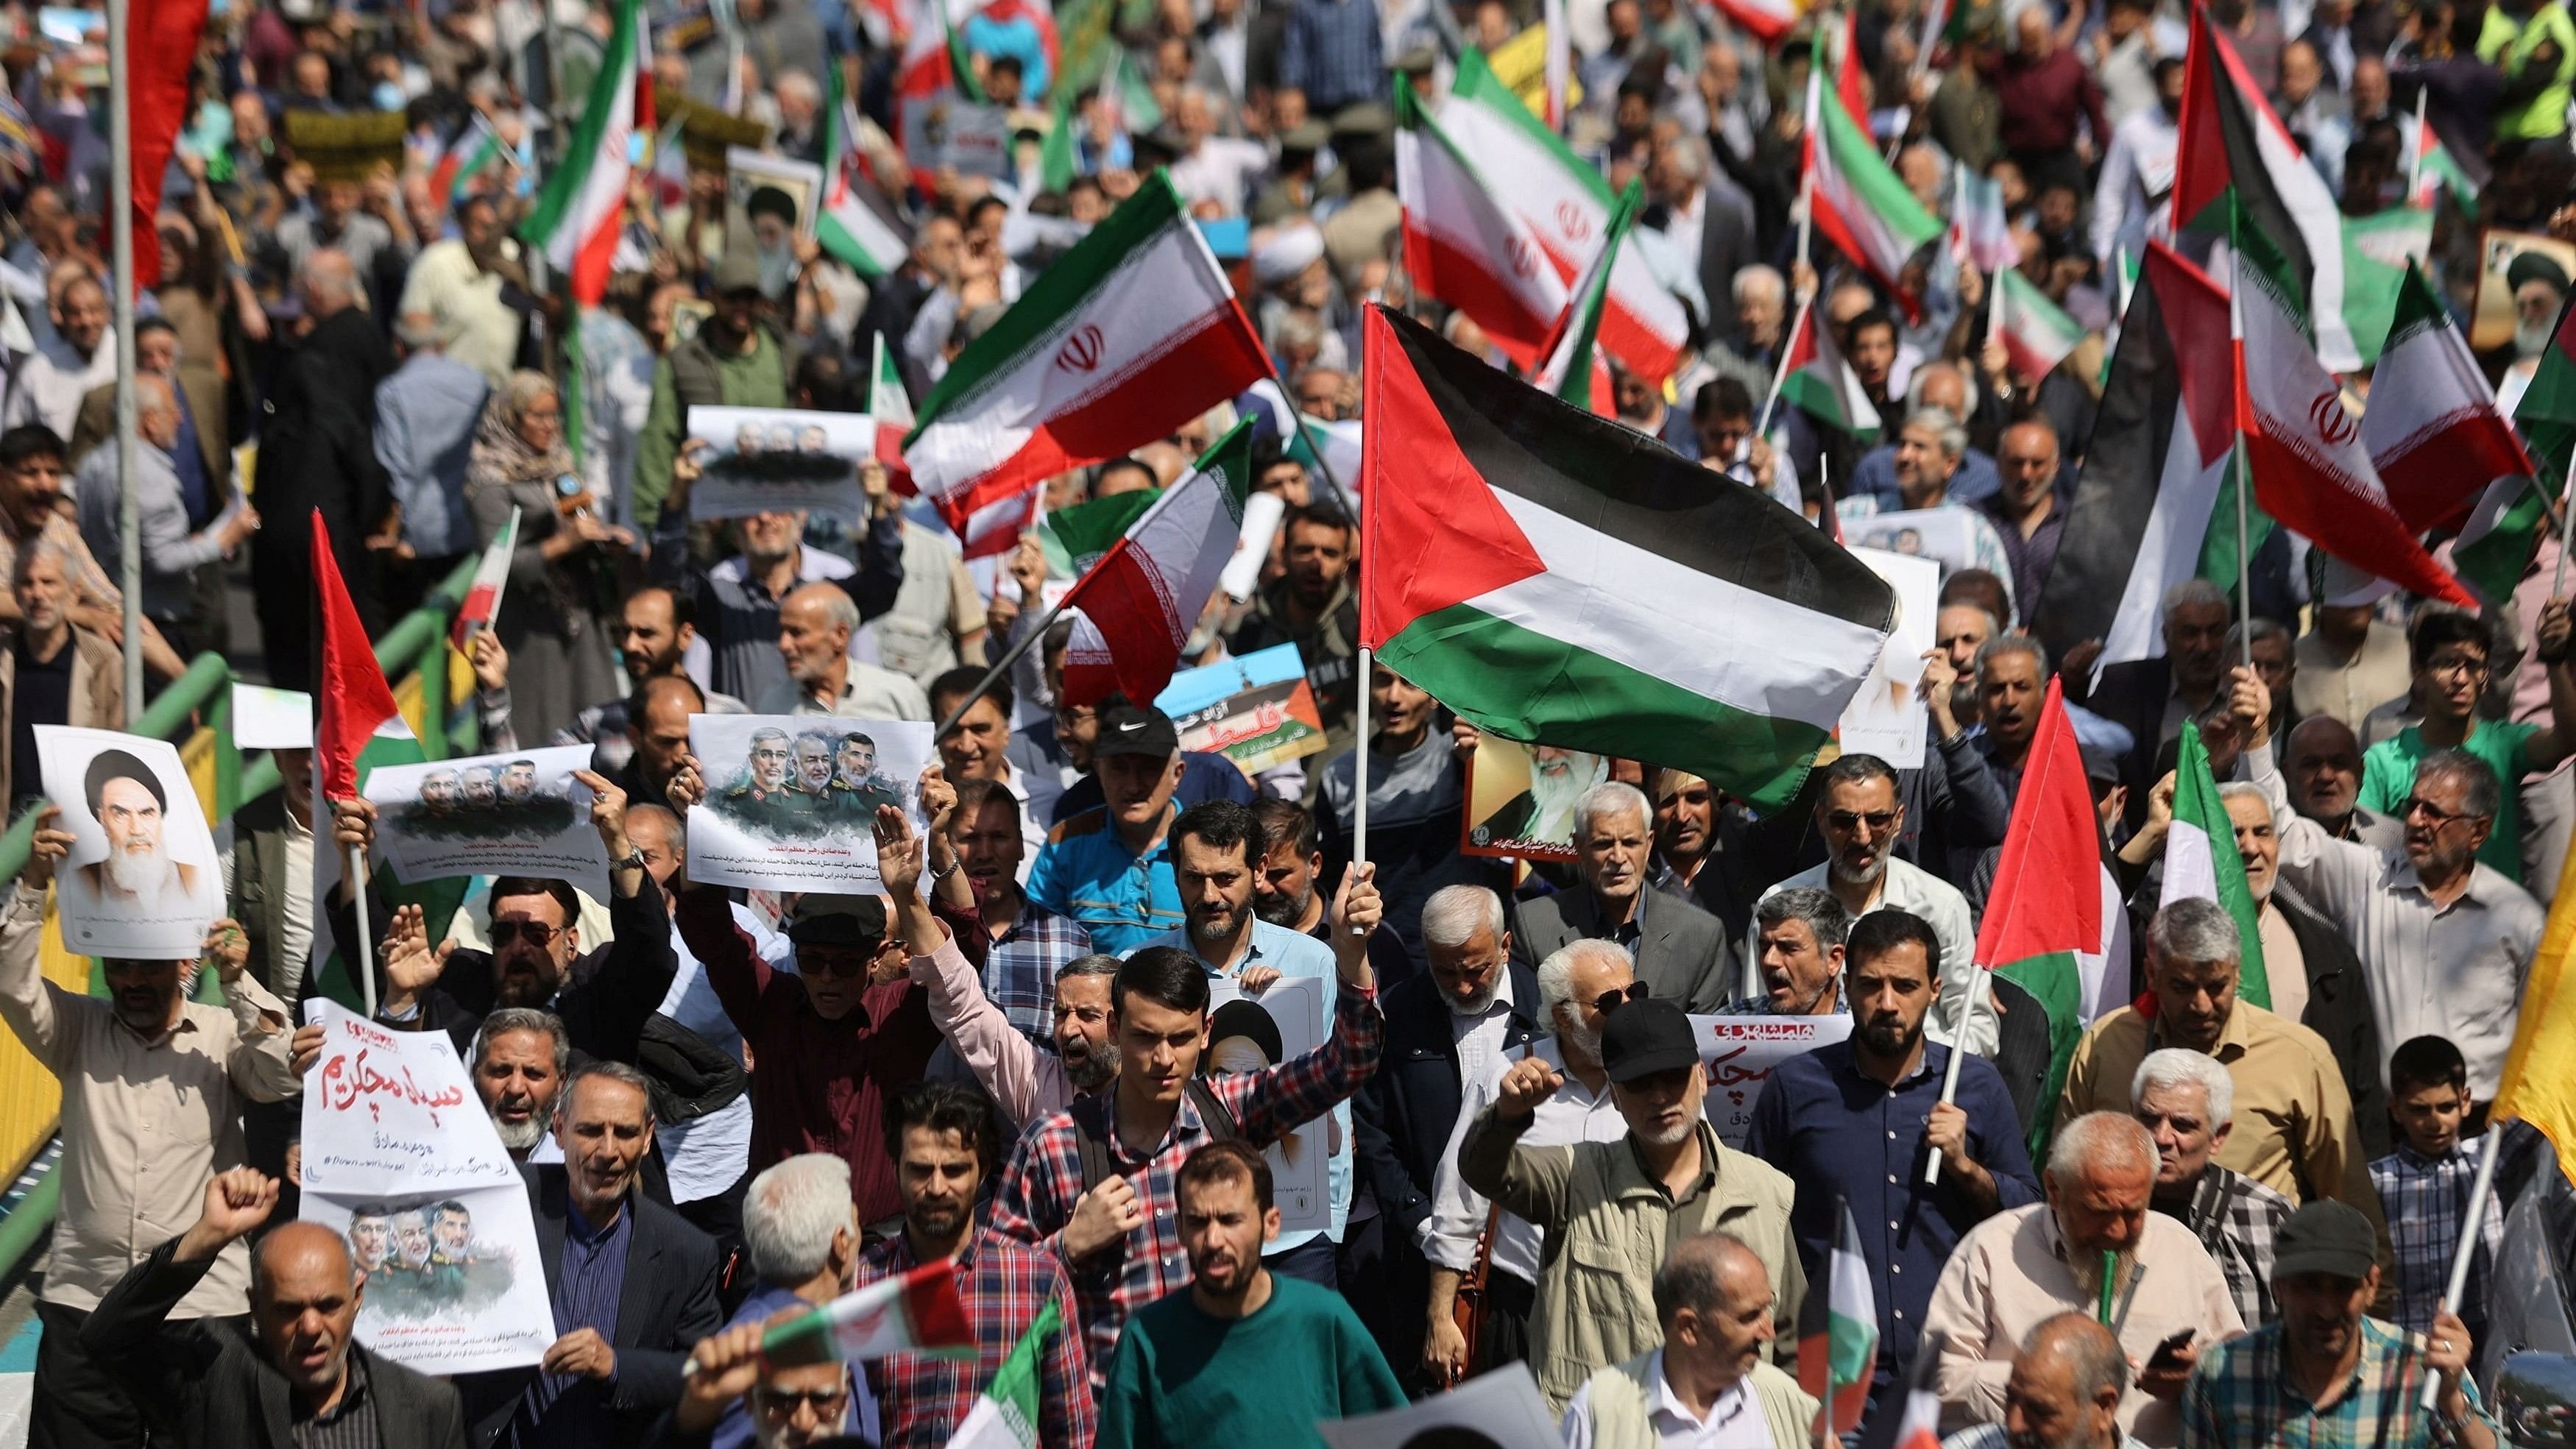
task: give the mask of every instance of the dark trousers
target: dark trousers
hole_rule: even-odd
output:
[[[716,1195],[676,1205],[675,1210],[685,1219],[716,1240],[720,1263],[719,1298],[728,1318],[758,1285],[750,1266],[742,1235],[743,1207],[752,1175],[747,1171],[729,1187]]]
[[[1535,1300],[1535,1285],[1506,1273],[1497,1271],[1488,1273],[1488,1295],[1473,1366],[1479,1374],[1513,1362],[1524,1362],[1528,1359],[1529,1323]]]
[[[1337,1246],[1328,1238],[1319,1236],[1301,1245],[1281,1252],[1265,1255],[1263,1264],[1273,1272],[1308,1281],[1335,1292],[1339,1292],[1340,1281],[1337,1269]]]
[[[28,1438],[29,1449],[134,1449],[148,1442],[144,1415],[103,1363],[91,1357],[81,1346],[78,1335],[91,1314],[84,1310],[39,1301],[37,1311],[42,1332],[33,1379]]]

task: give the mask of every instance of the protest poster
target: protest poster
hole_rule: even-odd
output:
[[[1771,1071],[1785,1060],[1817,1048],[1846,1040],[1851,1032],[1852,1016],[1840,1012],[1822,1016],[1724,1015],[1692,1015],[1689,1022],[1700,1045],[1706,1079],[1705,1114],[1726,1146],[1741,1149],[1750,1128],[1754,1106]]]
[[[305,1192],[370,1197],[519,1184],[519,1174],[486,1114],[463,1062],[445,1031],[395,1033],[319,996],[306,1005],[306,1021],[325,1028],[322,1052],[307,1076],[301,1116],[301,1185]]]
[[[589,817],[592,793],[573,773],[591,768],[590,746],[564,746],[419,764],[378,766],[371,771],[361,793],[378,808],[377,844],[403,883],[473,875],[523,875],[567,880],[596,899],[609,895],[607,851]]]
[[[1224,754],[1248,777],[1324,749],[1327,739],[1296,644],[1287,643],[1176,674],[1154,703],[1173,720],[1183,749]]]
[[[34,725],[45,796],[60,809],[56,824],[74,835],[74,842],[54,873],[63,945],[77,955],[187,961],[200,955],[206,931],[223,912],[223,882],[208,823],[175,747],[167,742],[105,730]]]
[[[1939,564],[1944,578],[1958,570],[1979,566],[1975,554],[1975,528],[1982,518],[1966,508],[1935,508],[1882,513],[1863,518],[1843,519],[1848,545],[1931,559]]]
[[[1281,978],[1255,998],[1246,998],[1232,977],[1211,981],[1209,1042],[1204,1059],[1211,1074],[1230,1075],[1260,1071],[1321,1047],[1329,1029],[1329,992],[1338,989],[1335,981],[1311,977]],[[1330,1158],[1348,1144],[1347,1106],[1301,1125],[1264,1151],[1272,1172],[1274,1202],[1280,1212],[1282,1233],[1331,1228]]]
[[[1926,704],[1920,692],[1925,652],[1934,647],[1941,565],[1933,559],[1856,546],[1849,551],[1889,583],[1897,603],[1896,619],[1875,666],[1845,707],[1838,732],[1842,752],[1876,755],[1900,771],[1921,768],[1926,744]]]
[[[867,415],[779,409],[698,406],[688,409],[686,432],[710,445],[701,455],[702,474],[689,491],[691,517],[714,520],[773,512],[804,511],[835,515],[854,525],[864,520],[868,505],[858,474],[860,465],[874,457],[876,421]]]
[[[1563,1441],[1527,1363],[1515,1362],[1473,1378],[1449,1391],[1396,1409],[1319,1423],[1316,1427],[1329,1449],[1486,1449],[1562,1449]]]
[[[873,824],[877,808],[890,803],[906,810],[916,832],[926,831],[917,778],[933,754],[931,724],[805,716],[705,715],[691,716],[691,747],[703,776],[705,796],[687,815],[687,846],[692,883],[849,894],[879,892]]]
[[[734,145],[726,151],[725,243],[728,255],[748,254],[758,261],[761,291],[775,301],[786,300],[802,268],[795,255],[798,239],[811,236],[824,183],[819,165]]]
[[[1012,173],[1012,132],[1006,108],[970,102],[948,89],[935,94],[905,98],[900,105],[901,132],[907,161],[918,171],[952,170],[960,174],[1007,180]]]
[[[2483,354],[2513,345],[2517,326],[2513,264],[2520,257],[2529,253],[2567,273],[2576,274],[2576,247],[2554,237],[2490,227],[2481,229],[2477,238],[2479,267],[2475,284],[2468,342],[2473,351]]]
[[[1575,804],[1585,791],[1609,778],[1606,757],[1549,746],[1531,746],[1483,733],[1467,766],[1465,781],[1467,804],[1462,823],[1461,853],[1472,856],[1565,862],[1574,860]]]
[[[342,1198],[307,1190],[301,1196],[300,1217],[343,1235],[364,1283],[354,1336],[372,1352],[422,1373],[447,1376],[538,1364],[557,1335],[527,1188],[515,1178],[508,1185],[372,1198]],[[471,1113],[490,1133],[477,1102]]]

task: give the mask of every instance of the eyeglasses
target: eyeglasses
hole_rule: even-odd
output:
[[[1624,1003],[1647,1000],[1650,995],[1649,983],[1637,979],[1629,987],[1606,992],[1595,998],[1592,1004],[1597,1013],[1607,1014]]]
[[[1873,832],[1886,832],[1893,827],[1899,812],[1894,810],[1861,812],[1846,810],[1827,811],[1826,819],[1829,825],[1836,830],[1849,831],[1866,822]]]
[[[763,1387],[759,1394],[765,1415],[775,1420],[788,1420],[794,1418],[798,1409],[809,1408],[818,1420],[829,1421],[842,1413],[848,1397],[847,1389],[823,1390],[800,1392]]]
[[[2411,796],[2401,803],[2398,813],[2400,819],[2410,819],[2420,812],[2432,821],[2436,829],[2455,821],[2484,818],[2471,812],[2458,812],[2448,811],[2418,796]]]
[[[2454,675],[2474,677],[2486,674],[2490,664],[2484,659],[2452,654],[2435,657],[2426,663],[2427,672],[2435,676]]]
[[[869,972],[875,956],[875,951],[845,947],[818,948],[807,947],[797,953],[800,969],[819,972],[835,979],[847,980],[866,976]]]
[[[524,938],[532,947],[543,948],[549,944],[559,928],[539,922],[524,920],[502,920],[492,923],[490,938],[495,947],[505,946]]]

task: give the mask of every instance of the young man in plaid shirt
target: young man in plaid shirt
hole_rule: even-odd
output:
[[[1120,1076],[1106,1096],[1042,1118],[1021,1135],[991,1205],[990,1227],[999,1234],[1054,1248],[1072,1277],[1096,1389],[1103,1383],[1124,1323],[1133,1312],[1191,1281],[1173,1195],[1175,1175],[1192,1150],[1218,1137],[1187,1093],[1207,1041],[1209,992],[1206,970],[1187,950],[1149,946],[1126,961],[1113,984],[1112,1035],[1121,1057]],[[1377,1065],[1384,1029],[1365,946],[1382,910],[1370,867],[1360,864],[1345,875],[1332,942],[1339,982],[1332,1034],[1322,1048],[1261,1072],[1209,1078],[1203,1083],[1234,1121],[1231,1135],[1260,1148],[1354,1095]],[[1083,1142],[1086,1129],[1101,1144],[1111,1174],[1086,1191]],[[1079,1127],[1074,1112],[1091,1113]]]
[[[2131,1082],[2131,1115],[2153,1135],[2160,1157],[2151,1208],[2185,1224],[2219,1265],[2244,1323],[2256,1327],[2280,1316],[2271,1289],[2274,1243],[2280,1226],[2296,1208],[2285,1196],[2212,1160],[2232,1129],[2233,1083],[2228,1068],[2209,1055],[2185,1048],[2165,1048],[2147,1054]]]
[[[2472,1105],[2464,1055],[2449,1038],[2427,1035],[2404,1041],[2391,1056],[2388,1071],[2390,1105],[2401,1135],[2397,1150],[2369,1165],[2388,1220],[2395,1257],[2395,1323],[2411,1332],[2427,1332],[2446,1289],[2482,1147],[2479,1139],[2461,1136]],[[2491,1195],[2478,1231],[2483,1250],[2473,1255],[2461,1302],[2461,1316],[2473,1335],[2484,1334],[2489,1271],[2502,1240],[2502,1211]]]

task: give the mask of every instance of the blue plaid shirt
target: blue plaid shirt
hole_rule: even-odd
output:
[[[1280,83],[1300,89],[1306,96],[1309,114],[1325,117],[1353,103],[1381,98],[1387,86],[1381,25],[1376,0],[1301,0],[1288,19],[1280,66]]]
[[[2425,1378],[2425,1339],[2367,1315],[2360,1322],[2361,1349],[2352,1379],[2334,1405],[2320,1410],[2285,1379],[2287,1368],[2282,1326],[2277,1322],[2204,1350],[2185,1387],[2181,1403],[2180,1449],[2411,1449],[2415,1446],[2457,1443],[2457,1435],[2420,1401]],[[2470,1412],[2501,1436],[2481,1403],[2474,1382],[2462,1382]]]
[[[990,942],[982,978],[987,998],[1002,1010],[1014,1028],[1052,1050],[1052,1008],[1054,975],[1062,966],[1092,951],[1091,937],[1080,924],[1023,897],[1017,919],[1008,932]]]
[[[2446,1289],[2463,1217],[2479,1163],[2479,1139],[2468,1139],[2440,1158],[2428,1157],[2401,1143],[2393,1154],[2370,1163],[2371,1181],[2381,1200],[2396,1262],[2396,1322],[2410,1332],[2427,1333]],[[2488,1271],[2500,1247],[2503,1214],[2491,1195],[2482,1229],[2483,1251],[2474,1254],[2462,1299],[2464,1320],[2475,1334],[2481,1332]]]

